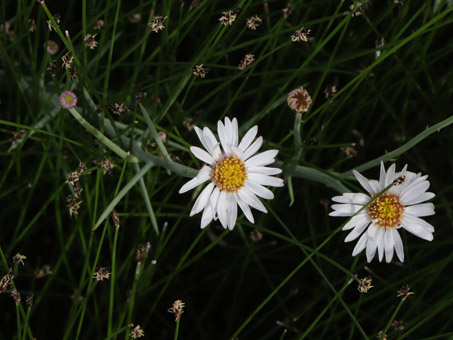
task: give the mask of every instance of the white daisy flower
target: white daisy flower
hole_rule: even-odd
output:
[[[194,146],[190,147],[191,152],[199,159],[207,164],[202,167],[195,178],[186,183],[180,190],[180,194],[185,193],[207,181],[211,181],[203,190],[195,202],[190,214],[192,216],[202,211],[201,228],[205,227],[213,220],[219,219],[223,227],[232,230],[235,225],[237,217],[237,206],[239,206],[249,221],[254,224],[254,219],[250,207],[266,213],[266,209],[257,196],[266,199],[274,199],[274,194],[263,185],[277,187],[283,186],[283,180],[272,176],[281,173],[282,169],[265,167],[275,161],[278,150],[270,150],[256,154],[262,145],[264,139],[260,136],[255,140],[258,130],[257,126],[252,127],[239,142],[237,118],[230,119],[226,117],[223,123],[219,120],[217,126],[220,144],[210,129],[206,127],[202,129],[195,127],[196,132],[205,150]]]
[[[417,174],[407,171],[407,164],[400,173],[395,173],[395,164],[392,164],[386,172],[382,161],[379,181],[367,179],[354,169],[353,174],[368,194],[358,193],[345,193],[341,196],[332,197],[333,201],[341,204],[332,204],[333,211],[328,215],[333,216],[353,216],[342,229],[351,231],[346,238],[345,242],[353,241],[361,235],[351,255],[355,256],[366,248],[367,261],[371,262],[375,255],[377,249],[380,263],[384,256],[387,263],[391,262],[395,250],[400,261],[404,262],[404,252],[402,240],[397,229],[402,228],[421,238],[429,241],[433,239],[434,227],[418,217],[434,215],[434,205],[430,203],[422,203],[434,197],[433,193],[427,191],[430,185],[426,175]],[[368,204],[371,199],[393,183],[392,187],[382,194],[358,214],[354,216],[362,207]]]

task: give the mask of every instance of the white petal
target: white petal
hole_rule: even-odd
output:
[[[376,234],[378,252],[379,262],[383,262],[382,261],[384,254],[384,237],[385,229],[381,228],[379,228],[378,231],[377,236]]]
[[[424,220],[417,217],[409,214],[405,214],[403,220],[406,219],[407,222],[411,224],[413,223],[421,226],[428,231],[432,233],[435,231],[434,227],[430,224]]]
[[[206,186],[198,197],[194,204],[194,205],[190,213],[190,217],[202,211],[205,207],[208,202],[211,195],[212,191],[214,188],[214,183],[211,182],[211,183]]]
[[[237,193],[234,193],[236,201],[239,206],[248,220],[253,224],[254,224],[254,220],[253,215],[248,205],[241,199]]]
[[[334,204],[330,207],[336,211],[333,211],[328,215],[333,216],[351,216],[355,214],[356,212],[362,208],[363,207],[359,205],[347,204]]]
[[[349,242],[354,240],[361,235],[366,228],[369,224],[370,223],[369,221],[365,221],[365,222],[360,224],[351,231],[345,239],[344,242]]]
[[[424,203],[422,204],[414,205],[406,207],[405,208],[405,213],[407,213],[414,216],[420,217],[433,215],[435,214],[434,209],[434,205],[431,203]]]
[[[377,236],[379,229],[381,229],[382,228],[378,227],[373,223],[372,222],[367,231],[369,239],[375,242],[377,241]]]
[[[400,236],[398,232],[395,228],[392,228],[390,229],[393,235],[393,238],[396,252],[398,257],[401,262],[404,262],[404,250],[402,241]]]
[[[395,164],[392,164],[387,171],[385,178],[384,186],[383,186],[381,190],[389,185],[394,181],[396,177],[395,176]]]
[[[378,181],[374,180],[368,180],[368,182],[370,186],[374,192],[374,193],[378,193],[381,192],[384,188],[385,187],[381,187]]]
[[[387,263],[390,263],[393,257],[394,251],[394,245],[393,234],[392,230],[395,228],[391,228],[387,230],[385,230],[384,238],[385,250],[385,258]]]
[[[267,213],[267,211],[262,202],[249,190],[244,185],[238,193],[239,197],[248,205],[252,207],[265,213]]]
[[[367,213],[366,212],[362,212],[354,216],[344,225],[342,229],[343,231],[351,229],[357,227],[361,226],[363,224],[367,224],[371,223],[371,221]]]
[[[355,247],[353,251],[352,256],[355,256],[365,249],[366,245],[367,245],[368,237],[367,233],[364,233],[360,238]]]
[[[403,204],[408,205],[418,204],[419,203],[424,202],[433,198],[434,196],[435,198],[435,194],[430,192],[426,192],[422,194],[417,196],[412,199],[406,199],[404,202],[402,201]]]
[[[228,216],[228,229],[233,230],[236,223],[237,215],[237,204],[233,194],[231,194],[231,193],[227,195],[228,208],[227,212]]]
[[[258,126],[254,125],[251,129],[250,128],[242,139],[238,147],[240,149],[244,151],[250,146],[257,134],[258,130]]]
[[[218,121],[218,128],[217,130],[221,144],[223,149],[227,155],[230,155],[231,150],[231,146],[229,142],[229,138],[228,133],[225,127],[221,121]]]
[[[275,156],[278,154],[278,150],[268,150],[266,151],[258,154],[252,157],[245,162],[247,168],[252,167],[260,166],[264,166],[273,163],[275,160]]]
[[[204,210],[202,215],[200,228],[203,229],[213,220],[214,216],[212,207],[210,202],[209,200]]]
[[[366,252],[367,262],[370,263],[374,257],[376,252],[377,247],[377,243],[369,238],[368,239],[366,247]]]
[[[244,161],[246,160],[255,154],[261,147],[263,143],[263,139],[261,136],[259,137],[245,150],[244,151],[243,159]]]
[[[273,192],[261,185],[257,183],[255,183],[251,181],[247,181],[245,184],[246,187],[252,192],[258,196],[269,200],[274,198],[274,196]]]
[[[355,170],[353,170],[353,173],[356,178],[362,186],[368,193],[372,195],[376,193],[375,192],[369,183],[368,179],[365,178],[365,177]]]
[[[210,197],[210,204],[212,211],[212,215],[216,220],[217,208],[218,202],[220,195],[220,191],[218,187],[215,187]]]
[[[279,168],[265,167],[249,167],[251,168],[247,168],[247,173],[258,173],[266,175],[273,175],[280,174],[282,171],[283,170]]]
[[[282,187],[283,185],[283,180],[280,178],[265,175],[256,173],[249,173],[248,176],[250,182],[254,182],[258,184],[269,186],[278,187]]]
[[[411,200],[415,199],[419,196],[423,194],[429,188],[430,184],[427,180],[417,184],[410,187],[411,188],[408,187],[406,191],[402,193],[401,197],[401,201],[404,203]]]
[[[345,193],[341,196],[336,196],[332,198],[332,201],[339,203],[349,203],[363,205],[367,204],[370,200],[371,199],[369,196],[362,193]]]
[[[236,118],[233,118],[232,123],[232,133],[231,140],[232,146],[236,147],[237,149],[238,145],[238,123]]]
[[[216,162],[212,156],[207,152],[199,147],[191,146],[190,149],[191,151],[195,156],[196,157],[206,163],[211,164],[209,165],[214,165]]]
[[[402,221],[402,227],[410,232],[414,235],[426,240],[431,241],[433,240],[433,237],[432,232],[425,228],[424,224],[419,221],[424,221],[416,217],[414,217],[410,215],[405,215]]]
[[[225,191],[221,191],[220,194],[218,201],[217,207],[217,211],[219,219],[223,227],[226,229],[228,225],[227,205],[227,194]]]
[[[203,131],[199,128],[196,126],[194,128],[197,135],[200,141],[206,150],[209,150],[209,148],[205,142],[204,135],[203,136]]]
[[[203,129],[203,133],[206,144],[210,146],[212,148],[207,150],[209,151],[209,152],[216,161],[219,161],[222,155],[220,148],[219,143],[216,138],[212,132],[209,128],[206,127]]]
[[[203,166],[198,173],[197,176],[192,179],[183,185],[179,191],[180,194],[184,193],[190,190],[191,190],[201,184],[210,179],[210,174],[211,170],[212,169],[207,166]]]
[[[380,171],[379,184],[381,187],[385,187],[385,176],[386,174],[384,164],[382,160],[380,163]]]

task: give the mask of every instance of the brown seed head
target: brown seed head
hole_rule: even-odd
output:
[[[67,52],[62,58],[63,63],[62,64],[65,68],[69,69],[71,67],[73,60],[73,56],[71,52]]]
[[[75,171],[68,173],[66,177],[66,183],[69,183],[73,185],[77,182],[79,181],[80,173],[78,171]]]
[[[254,30],[262,24],[262,19],[257,15],[255,15],[247,19],[246,25],[248,29]]]
[[[156,33],[157,33],[165,28],[164,23],[167,17],[158,16],[154,16],[153,19],[153,21],[148,25],[150,26],[152,31]]]
[[[53,79],[56,75],[58,65],[57,67],[57,61],[54,61],[50,63],[48,68],[47,69],[47,70],[52,77]]]
[[[74,214],[78,215],[78,211],[82,202],[83,201],[78,201],[74,196],[70,195],[68,195],[66,199],[66,204],[69,210],[71,216]]]
[[[110,174],[111,172],[115,166],[115,165],[111,163],[108,159],[104,159],[100,162],[100,166],[104,169],[103,174]]]
[[[131,111],[130,110],[124,103],[114,103],[109,106],[109,109],[112,113],[117,115],[120,116]]]
[[[116,229],[118,229],[120,226],[120,219],[118,214],[116,210],[112,210],[111,216],[112,218],[112,220]]]
[[[31,19],[28,20],[29,30],[30,32],[34,32],[36,29],[36,25],[35,20]]]
[[[287,19],[291,13],[292,10],[292,6],[293,7],[291,3],[288,3],[286,7],[282,10],[284,18]]]
[[[302,87],[304,86],[300,86],[300,87],[292,91],[288,94],[287,101],[288,105],[294,112],[299,113],[303,113],[307,111],[312,103],[312,99],[307,90]]]
[[[19,264],[19,263],[23,265],[24,265],[24,260],[28,258],[27,257],[19,253],[17,253],[12,259],[14,264]]]
[[[291,36],[291,40],[294,42],[298,42],[302,41],[307,42],[308,40],[308,36],[311,31],[310,29],[303,27],[298,30],[292,35]]]
[[[95,29],[93,30],[98,30],[102,29],[103,25],[104,27],[104,21],[102,19],[98,19],[100,20],[97,20],[93,28]]]
[[[93,278],[97,280],[98,281],[103,281],[104,279],[108,280],[110,278],[111,274],[108,268],[104,267],[102,267],[98,269],[99,270],[95,272]]]
[[[193,74],[202,78],[205,78],[209,71],[208,69],[203,67],[203,64],[199,64],[201,65],[196,65],[192,70],[192,72]]]
[[[12,268],[10,268],[9,272],[3,276],[1,280],[0,281],[0,293],[1,293],[7,289],[10,283],[13,279],[14,277],[14,273]]]
[[[19,292],[15,289],[12,289],[10,295],[14,300],[17,306],[18,305],[19,305],[21,301],[21,296]]]
[[[134,339],[139,338],[144,336],[144,332],[142,328],[138,325],[134,327],[134,325],[132,324],[127,325],[131,328],[133,327],[135,328],[131,329],[129,336],[133,338]]]
[[[408,296],[413,294],[415,293],[410,291],[411,288],[406,284],[402,286],[401,285],[400,291],[399,289],[397,293],[398,293],[397,297],[401,297],[404,300],[406,300]]]
[[[358,291],[361,293],[367,293],[369,289],[370,289],[374,287],[371,283],[372,283],[372,278],[370,277],[366,277],[362,279],[360,279],[358,286]]]
[[[232,10],[230,10],[226,12],[222,12],[223,15],[219,18],[220,23],[226,26],[226,25],[230,25],[230,27],[235,20],[237,15],[237,12]]]
[[[11,144],[13,145],[17,144],[21,142],[26,133],[26,131],[24,130],[21,130],[16,133],[16,135],[15,133],[11,139]]]
[[[241,60],[241,61],[238,67],[239,67],[240,70],[243,70],[255,60],[254,57],[254,55],[250,54],[246,54],[243,60]]]
[[[97,34],[92,35],[90,34],[86,34],[86,37],[85,35],[84,40],[85,46],[89,47],[92,50],[96,48],[98,44],[98,43],[95,39],[95,38]]]
[[[185,306],[185,303],[180,300],[176,300],[175,302],[174,300],[172,307],[168,309],[168,312],[173,313],[175,316],[175,322],[179,321],[181,318],[183,312],[184,312],[183,310]]]
[[[30,308],[33,306],[33,301],[34,297],[32,293],[29,293],[27,296],[25,301],[27,306]]]
[[[43,278],[53,273],[52,272],[50,265],[45,265],[40,268],[36,269],[34,272],[36,278]]]

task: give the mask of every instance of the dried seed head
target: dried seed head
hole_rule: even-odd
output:
[[[196,65],[192,70],[192,72],[193,74],[202,78],[205,78],[209,71],[208,69],[203,67],[203,64],[199,64],[201,65]]]
[[[26,131],[25,130],[21,130],[16,133],[15,133],[11,139],[11,144],[14,145],[15,145],[21,142],[24,137],[26,133]]]
[[[21,296],[19,292],[15,289],[12,289],[10,295],[14,300],[17,306],[18,305],[19,305],[21,301]]]
[[[66,199],[66,204],[69,210],[70,216],[74,215],[73,214],[77,215],[81,205],[82,201],[78,201],[74,196],[70,195],[68,195]]]
[[[105,279],[109,279],[111,274],[108,268],[104,267],[102,267],[98,269],[99,270],[95,272],[93,278],[97,280],[98,281],[102,281]]]
[[[377,338],[377,339],[382,340],[387,340],[387,334],[384,334],[382,330],[378,333]]]
[[[353,2],[349,7],[352,17],[362,15],[369,6],[370,5],[369,0],[353,0]]]
[[[220,23],[226,26],[226,25],[230,25],[230,27],[235,20],[237,15],[237,11],[230,10],[226,12],[222,12],[223,15],[219,18]]]
[[[142,262],[146,254],[146,248],[142,245],[140,245],[137,249],[136,253],[135,258],[137,262]]]
[[[406,177],[407,176],[403,175],[399,177],[393,181],[393,185],[396,186],[403,184],[405,181]]]
[[[405,326],[406,328],[407,322],[402,321],[394,320],[391,324],[390,326],[397,330],[404,330]]]
[[[173,313],[175,316],[175,322],[179,321],[181,318],[183,312],[184,312],[183,310],[185,306],[185,303],[180,300],[176,300],[175,302],[174,300],[172,307],[168,309],[168,312]]]
[[[102,29],[103,25],[104,27],[104,21],[102,19],[98,19],[100,20],[97,20],[93,28],[95,29],[93,30],[98,30]]]
[[[152,31],[156,33],[157,33],[165,28],[164,23],[167,17],[158,16],[154,16],[153,19],[153,21],[148,25],[150,26]]]
[[[308,40],[308,36],[311,31],[310,29],[303,27],[298,30],[292,35],[291,36],[291,40],[294,42],[298,42],[302,41],[307,42]]]
[[[70,67],[69,70],[69,76],[71,81],[74,81],[75,78],[77,78],[77,72],[75,68],[74,67]]]
[[[303,113],[307,111],[312,103],[312,99],[307,90],[302,87],[304,86],[300,86],[300,87],[292,91],[288,94],[287,101],[288,105],[294,112],[299,113]]]
[[[357,157],[358,153],[358,152],[354,147],[355,143],[354,145],[345,147],[341,147],[341,149],[347,156],[356,157]]]
[[[124,103],[114,103],[109,106],[109,110],[110,110],[112,114],[116,114],[116,115],[120,116],[131,111],[130,110]]]
[[[114,225],[117,230],[120,226],[120,219],[118,214],[116,210],[112,210],[111,217]]]
[[[19,253],[17,253],[12,259],[14,264],[20,264],[24,265],[24,260],[28,258],[27,257]]]
[[[50,265],[45,265],[40,268],[36,269],[34,272],[36,278],[43,278],[53,273],[52,272]]]
[[[144,97],[146,97],[147,93],[141,89],[137,91],[135,96],[135,100],[137,104],[141,102]]]
[[[34,297],[32,293],[29,293],[27,296],[25,301],[27,306],[30,308],[33,306],[33,301]]]
[[[361,293],[367,293],[369,289],[370,289],[374,287],[371,283],[372,283],[372,278],[370,277],[366,277],[362,279],[360,279],[358,286],[358,291]]]
[[[73,185],[77,182],[78,182],[80,177],[80,173],[78,171],[75,171],[68,173],[66,177],[66,183],[71,183],[69,184]]]
[[[9,272],[3,276],[1,280],[0,281],[0,293],[1,293],[7,289],[10,283],[13,279],[14,277],[14,273],[12,268],[10,268]]]
[[[337,91],[337,89],[335,85],[328,85],[324,90],[325,98],[328,99],[334,95]]]
[[[250,234],[250,238],[251,238],[253,242],[257,242],[261,240],[263,236],[263,234],[258,230],[257,229],[253,230]]]
[[[62,64],[65,68],[69,69],[71,67],[73,60],[73,56],[71,52],[67,52],[62,58],[63,63]]]
[[[131,14],[128,18],[129,22],[133,24],[137,24],[140,23],[142,18],[140,13],[133,13],[135,14]]]
[[[85,46],[89,47],[92,50],[96,48],[98,44],[98,43],[95,39],[95,38],[97,34],[92,35],[90,34],[86,34],[86,37],[85,35],[84,40]]]
[[[293,5],[290,3],[288,3],[286,7],[282,10],[284,18],[287,19],[291,13]]]
[[[86,165],[84,164],[86,163],[80,162],[79,163],[79,168],[81,173],[87,171],[88,169]]]
[[[103,159],[100,163],[100,165],[103,169],[104,170],[103,172],[104,176],[106,174],[110,174],[113,169],[116,166],[107,159]]]
[[[195,126],[195,123],[194,123],[192,118],[188,117],[186,117],[183,122],[183,126],[187,128],[188,131],[192,131]]]
[[[398,294],[397,297],[401,297],[404,300],[406,300],[408,296],[413,294],[415,293],[410,291],[411,288],[406,284],[406,285],[401,286],[400,290],[398,290]]]
[[[132,324],[127,325],[131,328],[133,327],[135,328],[131,329],[129,336],[134,339],[139,338],[144,336],[144,332],[142,328],[138,325],[134,327],[134,325]]]
[[[61,21],[61,15],[58,13],[54,15],[53,18],[55,21],[57,25],[59,25]],[[53,25],[51,20],[47,20],[47,24],[48,24],[49,31],[52,31],[52,28],[55,32],[56,30],[56,29]]]
[[[257,15],[255,15],[247,19],[246,25],[248,29],[254,30],[262,24],[262,19]]]
[[[48,68],[47,69],[47,70],[52,77],[53,78],[55,77],[57,70],[57,63],[58,62],[54,61],[50,63]]]
[[[83,189],[80,185],[76,185],[73,190],[73,194],[75,198],[79,198],[81,193],[82,193]]]
[[[254,55],[250,54],[246,54],[243,60],[241,60],[241,61],[238,67],[239,67],[240,70],[243,70],[255,60],[254,57]]]

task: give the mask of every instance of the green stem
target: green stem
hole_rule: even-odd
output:
[[[137,162],[136,156],[130,156],[127,152],[123,150],[104,135],[87,121],[73,108],[69,109],[69,111],[78,122],[91,134],[112,151],[118,155],[119,157],[124,158],[131,157],[131,162]]]

